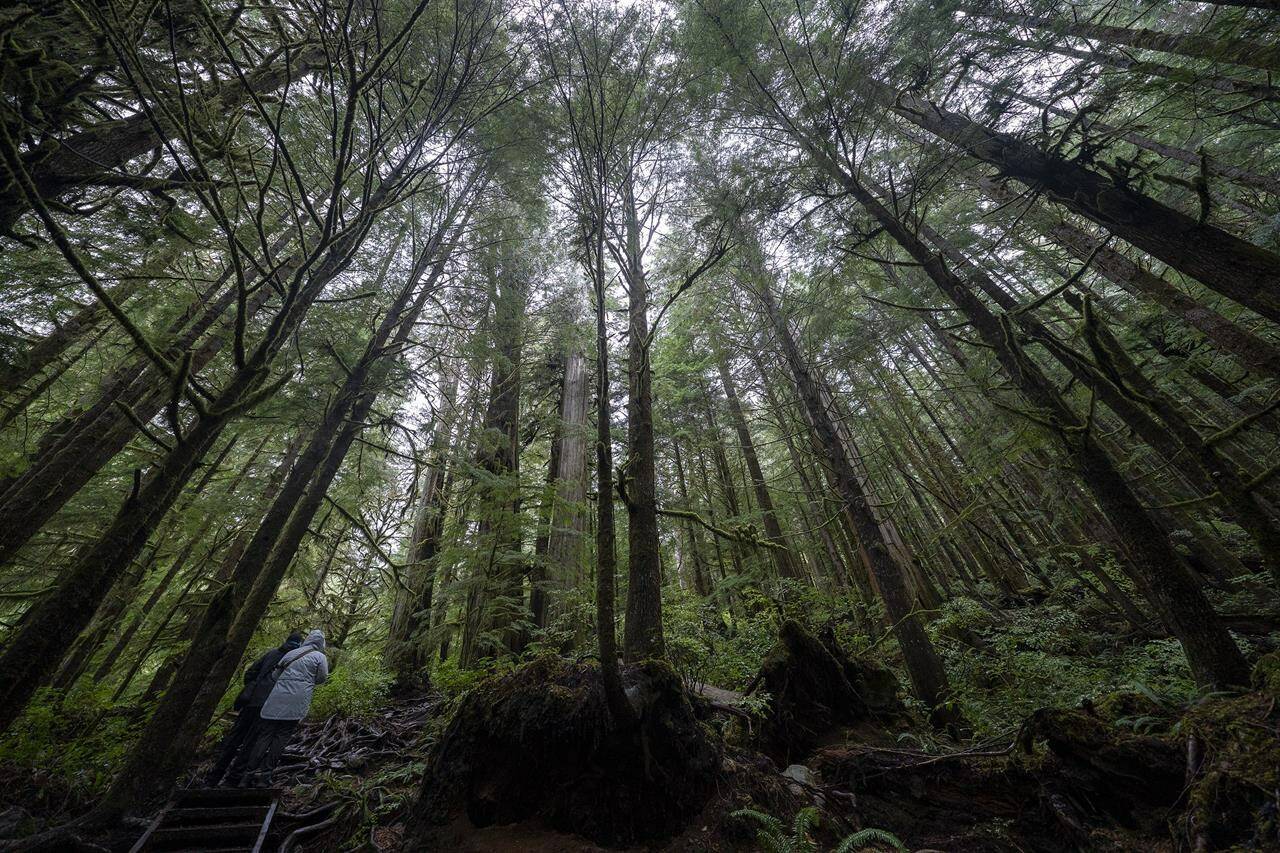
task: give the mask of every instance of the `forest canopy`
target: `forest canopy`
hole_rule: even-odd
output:
[[[669,849],[1263,849],[1280,844],[1280,601],[1280,8],[1274,0],[912,0],[461,0],[29,1],[0,9],[0,776],[8,787],[0,841],[22,849],[129,849],[160,805],[200,786],[219,736],[243,719],[243,672],[293,632],[319,631],[328,673],[268,789],[300,829],[261,828],[282,849],[590,849],[647,845]]]

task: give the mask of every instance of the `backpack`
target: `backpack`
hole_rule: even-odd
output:
[[[261,707],[270,693],[283,669],[280,665],[288,654],[277,648],[267,653],[261,661],[262,665],[254,679],[244,685],[234,701],[233,708],[238,711],[248,707]]]

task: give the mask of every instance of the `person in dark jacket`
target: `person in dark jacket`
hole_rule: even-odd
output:
[[[300,632],[295,631],[278,647],[268,651],[244,671],[243,686],[234,703],[237,716],[230,730],[223,739],[219,748],[219,757],[205,778],[204,783],[206,787],[216,787],[238,756],[242,759],[236,762],[227,784],[234,786],[239,783],[247,757],[248,747],[252,742],[253,731],[260,720],[260,711],[270,694],[275,682],[273,672],[282,658],[299,647],[303,639]]]
[[[280,757],[300,722],[307,714],[315,688],[327,680],[329,672],[328,659],[324,653],[325,639],[321,630],[312,630],[299,648],[283,656],[276,665],[278,675],[269,695],[260,712],[260,722],[255,728],[247,762],[249,772],[244,781],[245,786],[269,787],[271,775]]]

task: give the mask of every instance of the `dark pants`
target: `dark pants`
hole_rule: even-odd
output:
[[[281,720],[259,719],[253,730],[253,741],[247,748],[247,756],[246,769],[248,773],[258,777],[261,782],[269,782],[271,774],[299,724],[300,720]]]
[[[218,785],[229,766],[234,768],[231,777],[231,782],[237,781],[243,770],[248,748],[253,738],[253,731],[259,721],[259,707],[240,709],[231,728],[220,743],[220,755],[206,778],[206,783],[211,786]]]

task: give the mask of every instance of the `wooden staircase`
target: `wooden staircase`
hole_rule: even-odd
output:
[[[129,853],[158,853],[162,851],[189,851],[203,853],[260,853],[279,803],[280,790],[272,788],[193,788],[179,790],[155,818],[145,833],[131,849]]]

